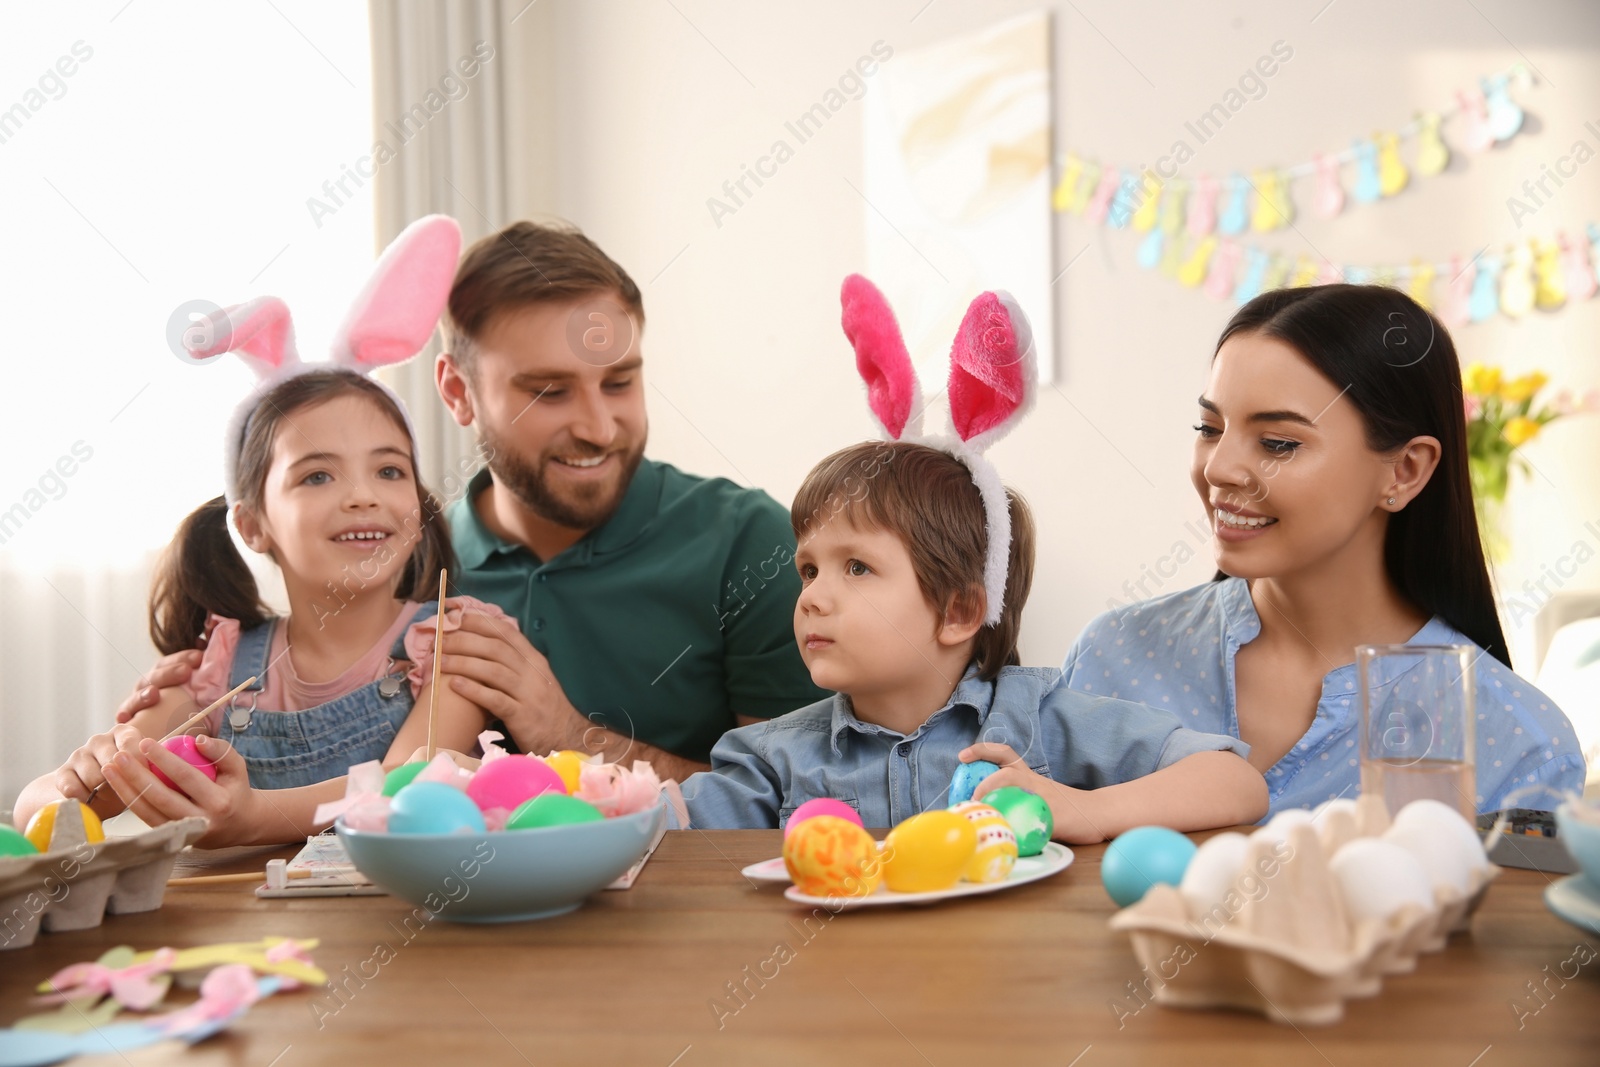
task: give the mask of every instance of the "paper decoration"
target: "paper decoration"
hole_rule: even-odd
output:
[[[127,946],[111,949],[94,962],[75,964],[61,970],[40,985],[40,1002],[61,1007],[19,1020],[11,1029],[0,1029],[0,1067],[52,1064],[79,1055],[119,1053],[175,1039],[191,1043],[213,1035],[241,1018],[259,998],[307,984],[323,985],[327,974],[315,966],[308,952],[318,942],[269,936],[257,942],[223,943],[188,949],[165,948],[140,953]],[[180,1008],[135,1022],[114,1022],[121,1010],[149,1011],[159,1005],[171,987],[174,974],[205,970],[197,1000]]]
[[[1410,185],[1412,176],[1434,177],[1447,167],[1451,154],[1441,134],[1441,125],[1448,122],[1455,145],[1473,155],[1514,138],[1523,129],[1524,111],[1509,95],[1513,80],[1520,87],[1535,85],[1533,74],[1521,63],[1509,70],[1481,78],[1477,87],[1456,92],[1454,107],[1420,113],[1398,129],[1355,139],[1344,151],[1316,155],[1301,163],[1260,167],[1219,180],[1209,175],[1166,177],[1151,167],[1104,164],[1070,152],[1062,158],[1052,204],[1057,212],[1082,215],[1093,222],[1150,232],[1158,210],[1151,201],[1174,198],[1188,201],[1189,236],[1199,239],[1214,232],[1233,237],[1249,228],[1262,233],[1290,225],[1295,213],[1294,183],[1313,178],[1309,201],[1317,215],[1328,219],[1341,213],[1351,201],[1364,205],[1397,195]],[[1410,142],[1412,161],[1408,168],[1400,150]]]

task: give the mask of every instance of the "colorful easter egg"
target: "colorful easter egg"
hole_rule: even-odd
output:
[[[100,818],[87,806],[76,800],[59,800],[50,803],[39,809],[29,821],[24,832],[26,837],[40,853],[51,851],[58,834],[67,828],[67,821],[74,817],[72,813],[75,808],[80,813],[84,839],[89,843],[98,843],[105,840]],[[76,844],[76,839],[68,840],[65,844]]]
[[[199,752],[195,738],[189,735],[180,735],[161,742],[162,746],[202,772],[210,780],[215,782],[217,775],[214,762]],[[181,793],[184,792],[153,762],[148,765],[154,776],[165,785]]]
[[[396,768],[386,774],[381,792],[383,796],[393,797],[399,790],[412,783],[417,776],[427,765],[424,761],[408,762]]]
[[[960,879],[977,846],[977,832],[972,822],[963,815],[950,811],[930,811],[909,818],[897,825],[885,838],[883,854],[883,877],[886,886],[893,891],[910,893],[942,891],[951,887]]]
[[[883,875],[876,844],[866,830],[840,817],[823,815],[804,820],[784,841],[783,856],[788,873],[801,892],[814,897],[849,897],[866,896],[876,890]]]
[[[560,777],[568,794],[575,794],[579,787],[582,767],[590,762],[585,754],[571,750],[563,750],[546,757],[545,761]]]
[[[981,801],[968,801],[952,807],[952,812],[962,815],[972,823],[977,834],[977,841],[974,853],[964,869],[964,877],[968,882],[987,883],[1003,881],[1009,876],[1018,857],[1017,839],[1010,825],[997,809]]]
[[[1103,884],[1111,898],[1120,906],[1125,907],[1140,901],[1152,884],[1163,883],[1176,886],[1182,882],[1186,870],[1198,847],[1183,834],[1165,827],[1145,826],[1127,831],[1113,840],[1104,853],[1101,870]]]
[[[390,833],[445,834],[463,831],[484,832],[486,827],[482,813],[477,804],[462,791],[442,782],[420,781],[405,786],[394,795],[388,820],[388,829]]]
[[[950,808],[973,799],[973,794],[977,786],[986,778],[1000,769],[994,762],[978,760],[967,763],[958,764],[948,791],[947,804]]]
[[[799,805],[790,816],[784,827],[785,839],[798,826],[806,820],[818,816],[831,816],[843,819],[857,826],[863,826],[863,822],[859,814],[845,802],[830,798],[814,798]]]
[[[39,850],[24,834],[9,826],[0,825],[0,856],[17,856],[38,854]]]
[[[1019,857],[1030,857],[1040,854],[1053,834],[1053,815],[1047,802],[1036,794],[1016,786],[1006,786],[987,793],[982,800],[1002,814],[1015,832]]]
[[[517,807],[506,822],[506,830],[521,830],[604,820],[603,814],[593,805],[581,799],[553,791],[547,791],[528,800]]]
[[[548,763],[536,757],[516,754],[484,762],[466,785],[466,793],[483,811],[499,808],[509,812],[530,799],[549,790],[565,794],[567,790],[561,777]]]

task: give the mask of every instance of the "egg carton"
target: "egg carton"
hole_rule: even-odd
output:
[[[1296,1026],[1334,1024],[1342,1018],[1346,999],[1377,995],[1384,977],[1414,971],[1420,954],[1442,949],[1451,933],[1464,929],[1500,868],[1488,864],[1473,871],[1466,894],[1447,886],[1435,887],[1432,909],[1408,904],[1381,921],[1351,916],[1328,861],[1350,839],[1380,835],[1389,823],[1380,798],[1363,798],[1355,810],[1328,811],[1318,822],[1292,825],[1282,837],[1293,853],[1282,859],[1272,838],[1262,835],[1252,837],[1242,875],[1277,867],[1272,877],[1256,880],[1250,893],[1240,881],[1234,886],[1242,903],[1217,923],[1215,912],[1196,917],[1178,887],[1156,883],[1141,900],[1112,916],[1110,927],[1130,933],[1134,952],[1145,969],[1154,1002],[1174,1007],[1244,1009]]]
[[[74,931],[99,926],[107,913],[122,914],[155,910],[161,906],[167,881],[180,851],[206,832],[207,820],[194,816],[158,826],[134,836],[109,838],[89,844],[79,809],[64,805],[48,851],[33,855],[0,857],[0,951],[31,946],[40,931]]]

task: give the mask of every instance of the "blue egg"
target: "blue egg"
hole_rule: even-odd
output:
[[[440,782],[417,781],[403,787],[393,796],[387,827],[391,833],[423,834],[447,834],[461,831],[484,832],[486,827],[481,811],[463,791]]]
[[[948,794],[948,806],[953,806],[972,799],[976,787],[986,778],[1000,769],[995,763],[979,760],[968,763],[959,764],[952,779]]]
[[[1104,853],[1101,869],[1103,885],[1113,901],[1123,908],[1139,901],[1154,883],[1178,885],[1198,847],[1182,833],[1163,827],[1146,826],[1127,831],[1113,840]]]

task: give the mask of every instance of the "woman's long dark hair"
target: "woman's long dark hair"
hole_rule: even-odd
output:
[[[245,630],[267,620],[271,614],[262,602],[254,578],[228,532],[228,505],[221,495],[201,505],[184,520],[157,566],[150,597],[149,630],[152,642],[163,655],[197,646],[209,614],[236,619]],[[346,395],[365,396],[410,437],[405,418],[387,391],[359,374],[339,369],[318,369],[289,378],[262,396],[248,420],[235,474],[244,507],[260,511],[278,429],[297,411]],[[436,596],[441,569],[454,567],[448,524],[440,504],[417,478],[419,508],[399,532],[412,549],[395,591],[401,599],[427,601]],[[330,599],[334,609],[343,602],[330,585]],[[412,453],[412,467],[417,471],[417,457]]]
[[[1466,427],[1461,372],[1453,343],[1443,324],[1406,294],[1386,286],[1334,284],[1266,292],[1241,307],[1222,332],[1217,349],[1235,334],[1257,333],[1292,346],[1331,382],[1340,387],[1362,417],[1368,446],[1379,454],[1394,451],[1416,436],[1432,436],[1441,443],[1441,458],[1431,478],[1410,504],[1389,518],[1384,551],[1386,573],[1402,595],[1423,611],[1439,616],[1509,668],[1510,661],[1479,533],[1468,472]]]

